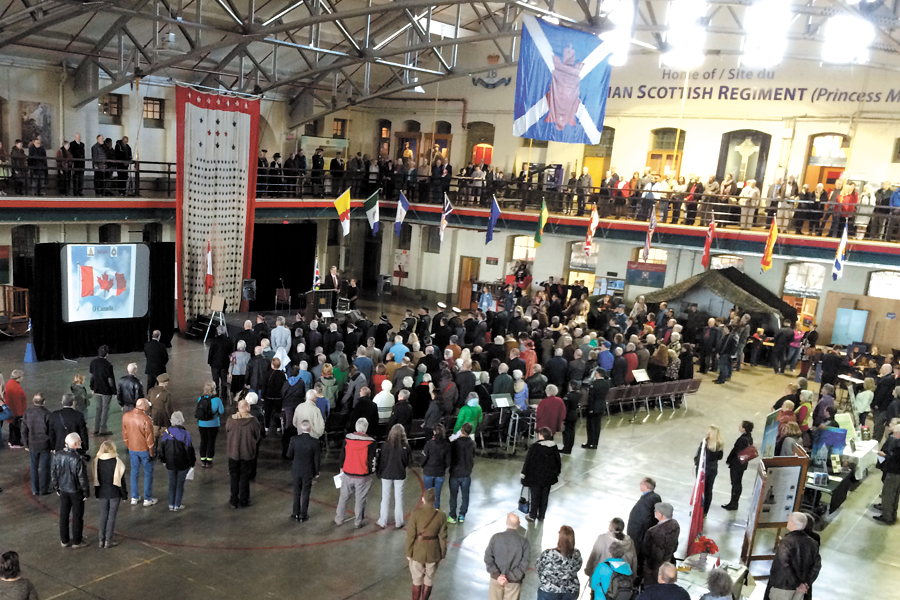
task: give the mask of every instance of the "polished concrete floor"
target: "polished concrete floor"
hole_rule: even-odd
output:
[[[277,439],[263,443],[259,477],[251,489],[252,508],[234,512],[227,505],[229,491],[224,435],[220,435],[214,469],[197,471],[196,480],[187,484],[184,512],[172,513],[166,509],[167,474],[158,464],[154,491],[161,503],[150,508],[121,505],[117,526],[118,548],[101,550],[96,547],[97,504],[92,498],[86,505],[86,535],[93,545],[79,550],[61,549],[57,535],[57,496],[34,497],[30,494],[27,452],[0,448],[0,550],[15,549],[20,553],[25,576],[34,581],[41,598],[193,598],[202,599],[289,598],[312,592],[317,599],[407,599],[410,582],[404,553],[405,533],[370,525],[357,531],[350,522],[337,529],[332,524],[337,495],[331,479],[338,469],[335,449],[325,456],[322,476],[314,487],[310,521],[301,525],[289,520],[291,501],[289,466],[280,459]],[[644,412],[636,423],[618,415],[604,422],[599,451],[576,450],[564,460],[561,480],[551,493],[547,522],[522,529],[532,544],[533,555],[555,544],[559,525],[568,524],[576,530],[576,544],[586,558],[595,536],[605,531],[610,517],[626,517],[639,494],[638,483],[644,475],[656,478],[660,495],[673,505],[683,529],[679,557],[685,554],[694,453],[710,422],[722,426],[729,448],[741,419],[753,419],[761,430],[764,415],[790,379],[760,367],[739,372],[728,385],[714,386],[709,377],[685,409]],[[813,591],[816,599],[837,599],[890,596],[900,580],[900,527],[885,527],[872,520],[871,506],[881,491],[877,472],[861,484],[822,533],[823,569]],[[505,513],[516,509],[523,451],[513,456],[490,454],[477,459],[466,524],[451,526],[448,557],[439,567],[433,599],[487,598],[488,583],[482,556],[490,536],[504,527]],[[52,410],[76,373],[86,373],[90,359],[22,365],[26,340],[0,342],[4,376],[14,368],[24,368],[26,393],[45,392]],[[192,405],[209,374],[202,343],[175,338],[170,354],[171,388],[195,435]],[[728,500],[729,484],[724,463],[705,532],[719,544],[723,558],[738,561],[746,522],[752,469],[745,476],[743,509],[731,514],[718,507]],[[411,473],[405,493],[407,511],[411,510],[421,489],[419,473]],[[112,356],[118,377],[130,361],[144,362],[140,355]],[[523,587],[523,598],[535,598],[538,578],[530,571]],[[120,412],[111,415],[111,428],[121,454]],[[377,513],[381,486],[374,484],[367,516]],[[584,441],[583,423],[579,424],[578,444]]]

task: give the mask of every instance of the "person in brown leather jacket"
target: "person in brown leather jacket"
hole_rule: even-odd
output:
[[[131,505],[137,505],[140,500],[138,481],[139,471],[144,470],[144,500],[142,504],[146,507],[153,506],[158,501],[152,496],[153,480],[154,433],[152,420],[146,413],[150,407],[146,398],[139,398],[135,405],[135,409],[125,413],[122,418],[123,440],[129,452],[130,462],[130,484],[132,496]]]

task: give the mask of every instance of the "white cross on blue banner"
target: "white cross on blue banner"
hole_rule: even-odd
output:
[[[530,16],[524,16],[517,79],[513,132],[515,136],[541,140],[594,145],[600,142],[610,79],[609,57],[615,48],[611,41],[602,42],[596,35],[550,24]]]

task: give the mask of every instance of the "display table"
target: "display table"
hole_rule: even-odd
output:
[[[809,473],[804,491],[803,506],[808,508],[817,513],[816,509],[824,503],[824,497],[829,496],[827,511],[828,515],[834,513],[845,500],[854,479],[850,471],[845,471],[840,475],[829,475],[827,485],[818,485],[814,484],[813,472]]]
[[[854,476],[857,481],[862,481],[868,474],[874,470],[877,463],[878,442],[874,440],[864,441],[855,440],[856,448],[856,452],[852,451],[849,442],[845,447],[842,458],[854,466]]]
[[[677,584],[688,592],[693,600],[697,600],[708,592],[707,581],[709,571],[716,567],[717,558],[712,556],[708,557],[705,563],[701,562],[701,555],[691,555],[678,565],[678,575]],[[739,600],[745,597],[749,597],[752,593],[755,582],[745,566],[739,563],[734,563],[722,560],[717,567],[729,575],[733,581],[732,594],[734,599]]]

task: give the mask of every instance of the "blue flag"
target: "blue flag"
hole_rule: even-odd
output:
[[[403,192],[400,192],[399,200],[397,205],[396,212],[394,229],[397,236],[400,237],[401,235],[402,224],[409,209],[409,203]]]
[[[842,277],[843,271],[843,267],[847,257],[848,233],[848,228],[846,224],[837,250],[832,272],[832,277],[835,282]]]
[[[494,228],[500,215],[500,208],[495,196],[492,196],[492,204],[490,218],[486,236],[486,244],[492,241],[493,238]]]
[[[609,59],[614,49],[613,41],[602,41],[595,35],[552,24],[526,15],[523,20],[515,102],[513,132],[515,136],[541,140],[597,145],[600,141],[611,74]]]

